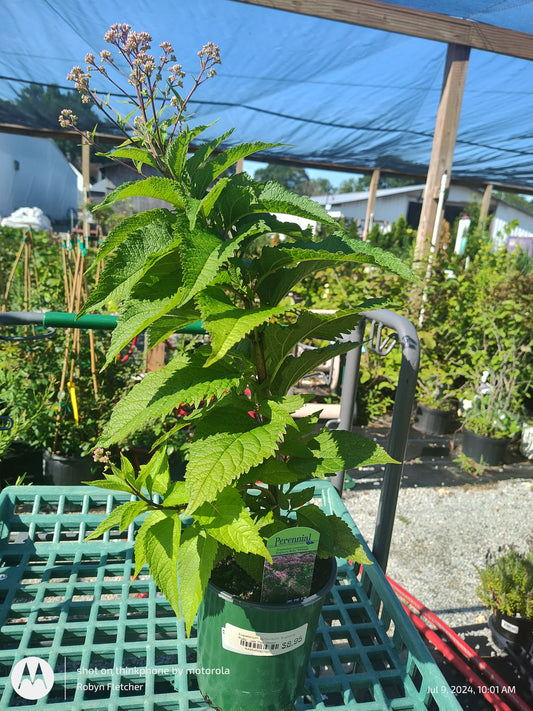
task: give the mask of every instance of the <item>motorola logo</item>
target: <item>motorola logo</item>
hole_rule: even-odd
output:
[[[51,689],[54,683],[54,671],[48,662],[38,657],[25,657],[13,666],[10,677],[12,686],[15,692],[24,699],[31,700],[37,700],[47,695]]]

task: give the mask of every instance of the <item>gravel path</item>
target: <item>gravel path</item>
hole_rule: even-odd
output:
[[[475,590],[478,584],[477,567],[483,566],[487,551],[511,542],[523,547],[527,538],[533,536],[533,465],[530,475],[496,481],[485,481],[482,477],[470,484],[449,485],[446,467],[439,467],[443,482],[432,486],[415,485],[400,488],[387,573],[458,632],[486,622],[489,612],[479,604]],[[360,481],[354,490],[345,494],[345,504],[367,542],[371,545],[379,499],[379,475],[373,482]]]

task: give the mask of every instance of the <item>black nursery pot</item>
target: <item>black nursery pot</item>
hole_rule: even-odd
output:
[[[42,454],[41,449],[36,449],[20,443],[15,443],[0,459],[0,478],[4,481],[14,484],[17,478],[26,473],[32,479],[36,478],[41,476],[42,468]]]
[[[79,485],[94,478],[92,472],[93,462],[91,457],[81,457],[63,456],[51,453],[47,450],[43,451],[43,474],[52,483],[57,486]]]
[[[440,435],[446,434],[450,431],[451,423],[451,412],[447,410],[437,409],[430,408],[422,404],[418,404],[415,413],[413,427],[422,433]]]
[[[501,648],[505,648],[505,641],[511,642],[524,648],[529,649],[533,642],[533,619],[506,615],[496,609],[490,617],[489,624],[495,643]]]
[[[505,456],[509,440],[505,438],[496,438],[479,435],[464,428],[462,448],[463,454],[477,462],[485,464],[489,466],[496,466],[503,463]]]

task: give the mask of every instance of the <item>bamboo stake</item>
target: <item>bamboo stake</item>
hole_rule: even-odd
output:
[[[15,261],[12,268],[7,282],[6,289],[4,293],[4,303],[2,308],[4,312],[7,310],[7,301],[11,287],[12,282],[19,262],[21,258],[25,248],[25,235],[23,241],[16,256]]]
[[[98,386],[97,374],[96,365],[96,350],[95,346],[94,333],[92,329],[89,332],[90,353],[91,371],[93,386],[95,401],[99,401]]]

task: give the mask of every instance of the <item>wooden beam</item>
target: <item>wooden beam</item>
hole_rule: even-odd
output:
[[[373,223],[377,191],[380,177],[380,169],[375,169],[372,174],[367,205],[363,234],[362,239],[366,240],[369,232],[372,228],[372,223]]]
[[[436,122],[433,145],[427,177],[415,249],[414,262],[425,262],[430,250],[432,235],[437,234],[437,240],[434,244],[434,250],[438,251],[438,226],[435,222],[440,220],[437,209],[444,174],[447,174],[446,188],[449,187],[452,169],[453,156],[468,64],[470,48],[461,45],[449,44],[447,53],[443,84]]]
[[[77,131],[68,129],[57,129],[39,128],[7,123],[0,123],[0,133],[4,133],[20,135],[25,135],[42,138],[51,138],[55,140],[74,140],[81,144],[82,138]],[[96,143],[109,143],[117,145],[124,141],[124,136],[95,132],[94,137]]]
[[[441,42],[458,44],[486,51],[512,56],[529,60],[533,60],[533,35],[479,22],[397,5],[393,5],[373,0],[238,0],[242,2],[328,19]]]

